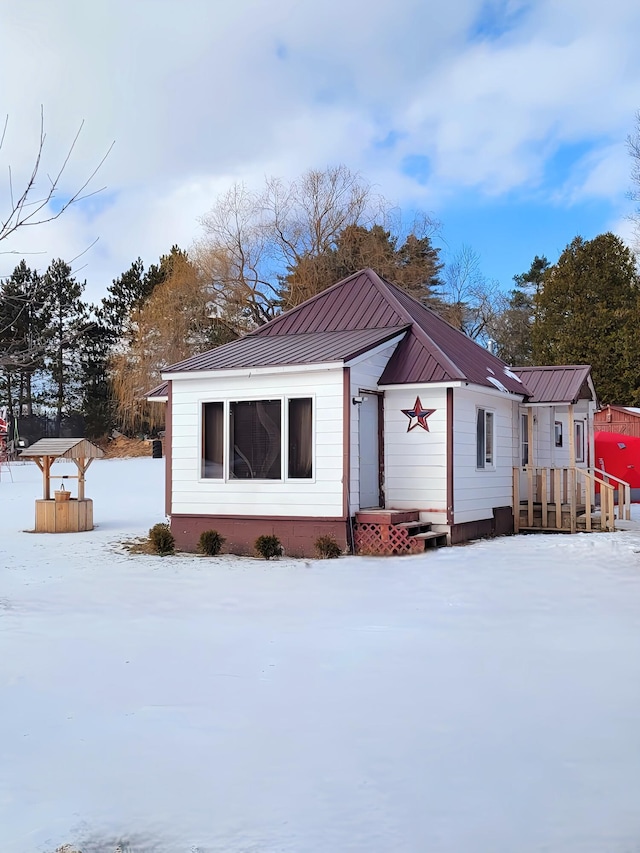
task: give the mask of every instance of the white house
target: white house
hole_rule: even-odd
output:
[[[149,398],[168,401],[166,429],[167,510],[178,547],[194,551],[201,531],[215,528],[226,538],[228,551],[250,553],[257,535],[275,533],[289,555],[311,555],[316,537],[329,533],[346,549],[358,543],[361,550],[398,553],[416,550],[432,542],[453,542],[514,530],[514,488],[531,502],[533,485],[540,486],[540,467],[587,470],[593,459],[592,427],[595,396],[588,366],[513,369],[398,288],[369,269],[356,273],[241,339],[168,367],[162,376],[166,384]],[[551,475],[542,500],[560,500]]]

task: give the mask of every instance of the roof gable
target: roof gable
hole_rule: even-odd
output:
[[[396,384],[465,381],[524,396],[527,392],[520,379],[502,361],[399,288],[379,276],[372,269],[364,269],[348,277],[240,339],[167,368],[167,372],[317,363],[330,360],[343,360],[365,351],[385,339],[375,335],[375,330],[397,333],[404,328],[409,330],[389,360],[380,380],[380,384]],[[346,340],[338,342],[337,333],[349,333]]]
[[[541,366],[513,368],[513,372],[519,376],[529,392],[529,402],[534,403],[563,404],[574,404],[580,399],[596,399],[595,392],[591,380],[591,369],[589,365],[563,365],[559,366]]]

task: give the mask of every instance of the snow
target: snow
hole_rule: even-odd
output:
[[[0,480],[0,848],[7,853],[50,853],[65,842],[89,853],[113,853],[118,842],[135,853],[343,853],[538,853],[598,853],[636,849],[640,832],[640,536],[637,525],[616,534],[544,535],[512,537],[398,559],[346,558],[330,561],[131,556],[118,543],[163,519],[163,464],[155,459],[96,461],[88,471],[87,486],[98,528],[86,534],[29,534],[41,475],[34,464],[15,464]]]

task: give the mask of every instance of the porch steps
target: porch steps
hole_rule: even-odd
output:
[[[432,530],[432,524],[420,520],[420,512],[416,510],[395,510],[366,509],[356,512],[354,534],[357,554],[387,555],[417,554],[429,549],[448,545],[447,533]]]

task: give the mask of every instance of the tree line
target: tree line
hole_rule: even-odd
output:
[[[370,266],[470,336],[490,347],[510,365],[590,363],[602,402],[640,404],[640,343],[636,343],[640,288],[634,254],[613,233],[586,240],[576,236],[553,266],[543,255],[535,257],[528,271],[516,275],[510,293],[482,275],[478,254],[466,246],[445,263],[433,242],[439,225],[423,213],[404,223],[400,214],[358,176],[342,165],[322,171],[311,170],[294,182],[269,179],[258,193],[238,184],[219,197],[202,220],[203,237],[187,252],[176,246],[146,269],[139,258],[113,282],[98,305],[82,300],[85,287],[62,258],[53,261],[43,274],[21,262],[0,284],[0,398],[14,414],[51,411],[59,428],[63,413],[82,412],[89,437],[97,438],[115,427],[128,434],[152,432],[164,423],[164,407],[146,402],[145,394],[159,382],[162,367],[236,338],[362,268]]]

